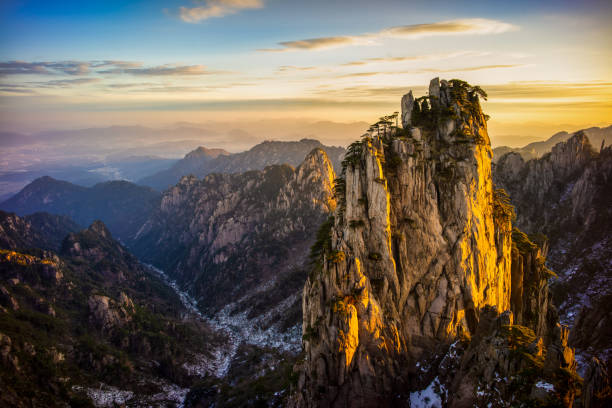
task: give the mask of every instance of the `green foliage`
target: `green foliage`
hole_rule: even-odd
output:
[[[310,326],[307,326],[302,337],[304,341],[309,341],[317,337],[318,335],[318,330],[317,326],[313,327],[309,325]]]
[[[412,228],[416,228],[416,221],[414,219],[406,217],[402,221],[403,223],[408,225]]]
[[[349,223],[349,227],[353,228],[357,228],[365,226],[365,222],[363,220],[359,219],[357,220],[350,220]]]
[[[496,226],[500,227],[504,225],[508,225],[514,220],[516,216],[515,212],[514,207],[511,203],[510,197],[505,190],[500,188],[501,189],[493,189],[493,219],[496,224]],[[501,232],[507,232],[506,230]]]
[[[320,270],[322,268],[324,255],[331,252],[331,231],[334,224],[334,217],[330,216],[318,229],[315,243],[312,245],[309,256],[310,261],[316,269]]]
[[[393,171],[397,169],[402,163],[403,162],[400,156],[394,153],[391,153],[389,158],[386,161],[386,168]]]
[[[346,180],[341,177],[334,179],[333,193],[337,203],[337,211],[339,215],[339,219],[342,220],[343,218],[344,212],[346,208]]]
[[[509,343],[510,347],[515,348],[524,348],[535,341],[536,337],[532,329],[524,326],[518,325],[507,325],[502,327],[501,333],[506,337]]]
[[[344,261],[346,257],[345,253],[342,251],[340,251],[335,250],[330,252],[329,257],[329,262],[334,263],[340,263]]]
[[[363,141],[356,141],[350,144],[347,149],[345,156],[342,162],[342,168],[341,175],[344,175],[347,167],[350,166],[354,168],[359,163],[363,149],[364,142],[367,142],[368,137],[365,137]]]
[[[381,254],[376,252],[372,252],[368,254],[368,259],[375,261],[380,261],[382,258]]]
[[[523,232],[518,229],[515,226],[512,230],[512,243],[518,250],[520,254],[524,255],[533,251],[537,249],[537,245],[529,240],[528,236]]]

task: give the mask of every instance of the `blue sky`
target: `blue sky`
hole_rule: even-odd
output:
[[[575,127],[606,123],[610,115],[612,48],[612,1],[375,1],[210,0],[53,2],[4,0],[0,6],[0,100],[0,127],[7,129],[59,127],[152,121],[160,124],[183,120],[195,121],[214,118],[237,110],[255,117],[307,117],[348,121],[373,119],[394,108],[403,92],[410,88],[423,88],[433,76],[462,78],[493,88],[487,108],[492,117],[491,129],[499,134],[547,132],[562,126]]]

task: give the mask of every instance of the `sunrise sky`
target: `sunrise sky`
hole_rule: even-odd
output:
[[[244,124],[250,120],[300,118],[345,122],[370,121],[398,109],[401,95],[411,89],[422,95],[431,77],[460,78],[481,86],[490,93],[485,109],[490,116],[489,130],[494,142],[511,136],[525,140],[549,136],[556,131],[611,125],[612,113],[612,1],[372,1],[266,0],[24,1],[3,0],[0,5],[0,129],[21,132],[118,124],[144,124],[158,127],[182,121],[235,120]]]

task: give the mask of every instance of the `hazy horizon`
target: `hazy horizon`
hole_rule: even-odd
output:
[[[410,89],[422,96],[431,77],[460,78],[484,88],[490,96],[482,108],[490,115],[489,130],[494,145],[518,146],[544,139],[557,132],[609,125],[612,111],[612,84],[609,80],[612,64],[611,3],[603,1],[568,2],[562,1],[495,3],[477,0],[466,5],[448,1],[322,2],[263,0],[174,0],[141,2],[64,2],[52,5],[40,1],[4,2],[0,7],[2,46],[0,50],[0,130],[27,134],[50,130],[133,125],[161,128],[179,122],[234,121],[237,128],[257,120],[286,121],[297,120],[371,123],[381,116],[399,109],[399,98]]]

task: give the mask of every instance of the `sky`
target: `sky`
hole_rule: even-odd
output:
[[[247,130],[249,121],[298,119],[343,122],[371,121],[399,109],[400,97],[410,89],[423,96],[431,78],[460,78],[484,88],[490,96],[483,109],[491,116],[488,129],[494,144],[520,145],[552,135],[556,131],[611,125],[612,114],[612,1],[406,1],[270,0],[26,1],[0,1],[0,131],[31,133],[45,130],[117,125],[166,126],[181,122],[230,121]]]

